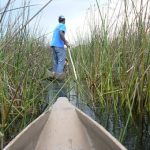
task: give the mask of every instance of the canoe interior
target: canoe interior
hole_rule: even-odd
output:
[[[123,146],[109,133],[100,125],[94,121],[89,117],[81,111],[69,103],[67,99],[63,97],[62,97],[57,100],[57,101],[48,111],[44,113],[40,116],[28,126],[15,138],[3,149],[6,150],[114,150],[125,150],[127,149]]]

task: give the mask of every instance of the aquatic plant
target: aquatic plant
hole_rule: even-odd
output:
[[[25,127],[38,116],[41,111],[42,106],[45,102],[44,100],[46,87],[41,81],[44,76],[46,69],[50,64],[49,51],[49,47],[45,43],[46,36],[44,34],[37,32],[38,22],[35,23],[34,27],[31,28],[29,23],[51,2],[50,0],[33,15],[31,15],[30,10],[35,5],[30,5],[30,1],[24,1],[23,6],[16,8],[13,7],[14,2],[8,1],[5,7],[0,9],[0,46],[0,133],[1,149],[20,131]]]

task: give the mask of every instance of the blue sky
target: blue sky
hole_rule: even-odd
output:
[[[41,27],[44,27],[46,32],[50,32],[50,36],[53,30],[58,23],[58,16],[60,15],[64,15],[66,19],[67,33],[69,39],[72,43],[72,35],[70,34],[75,34],[75,33],[77,29],[80,24],[83,24],[83,16],[85,16],[86,11],[90,6],[91,4],[92,6],[95,1],[96,0],[53,0],[47,8],[42,12],[41,23]],[[31,0],[34,2],[32,3],[37,3],[44,4],[48,1],[46,0],[42,0],[44,1],[38,0]],[[49,35],[48,37],[50,37]]]
[[[69,30],[77,30],[77,26],[83,22],[83,19],[81,20],[85,14],[86,10],[96,1],[94,0],[53,0],[43,11],[39,16],[40,18],[39,25],[39,29],[46,33],[51,33],[55,27],[58,23],[58,16],[60,15],[64,15],[66,19],[66,25],[68,29],[68,32],[72,32]],[[38,6],[34,7],[32,7],[31,12],[31,16],[39,10],[42,6],[48,2],[48,0],[31,0],[31,4],[39,4]],[[21,2],[22,4],[24,0],[15,0],[13,8],[14,7],[18,7],[21,6]],[[0,4],[1,8],[5,5],[8,0],[0,0]],[[32,27],[34,24],[34,20],[31,24]],[[14,14],[18,11],[14,12],[16,11],[13,12]],[[47,36],[50,37],[50,35]]]

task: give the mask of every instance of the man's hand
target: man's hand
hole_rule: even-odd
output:
[[[64,41],[66,42],[64,44],[68,47],[66,48],[70,48],[69,42],[68,41]]]

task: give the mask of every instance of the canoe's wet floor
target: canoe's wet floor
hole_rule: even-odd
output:
[[[114,136],[118,139],[121,137],[120,133],[122,133],[125,128],[128,115],[128,111],[126,112],[120,109],[122,108],[118,106],[117,114],[114,110],[113,108],[113,104],[111,108],[106,108],[105,110],[99,111],[102,108],[97,108],[98,112],[99,113],[95,115],[94,111],[90,108],[78,98],[77,90],[74,84],[70,85],[66,84],[62,81],[56,81],[49,86],[47,97],[47,102],[51,102],[51,100],[55,101],[58,97],[68,97],[68,98],[72,104],[76,106],[84,112],[102,125]],[[149,114],[145,112],[145,114],[139,117],[136,116],[132,122],[129,122],[124,139],[123,144],[130,150],[150,150],[150,118]]]

